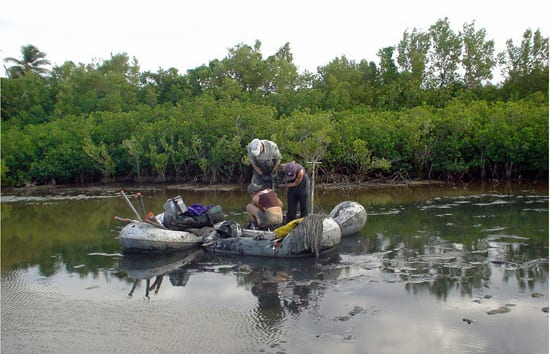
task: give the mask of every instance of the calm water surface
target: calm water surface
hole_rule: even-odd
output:
[[[360,234],[343,239],[337,251],[318,259],[277,259],[217,256],[197,250],[163,256],[123,256],[117,236],[122,225],[114,220],[114,216],[132,217],[132,213],[117,190],[89,191],[60,189],[53,192],[1,194],[1,353],[414,353],[549,353],[548,286],[548,189],[546,183],[510,186],[426,187],[336,191],[316,190],[316,211],[328,213],[339,201],[354,200],[363,204],[369,213],[367,224]],[[244,190],[191,192],[177,189],[126,189],[127,194],[144,193],[146,209],[159,212],[166,198],[181,194],[186,203],[220,204],[230,219],[245,222],[243,207],[249,200]]]

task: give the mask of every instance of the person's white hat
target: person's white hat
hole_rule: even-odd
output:
[[[256,139],[253,139],[249,145],[250,152],[255,156],[259,156],[261,151],[261,142],[259,139],[255,138]]]

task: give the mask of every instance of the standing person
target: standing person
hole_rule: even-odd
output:
[[[252,200],[246,207],[247,212],[249,213],[250,223],[253,223],[262,228],[279,225],[283,223],[283,213],[282,209],[283,203],[272,189],[268,188],[263,188],[262,186],[251,183],[248,187],[248,192],[251,194]]]
[[[277,145],[273,142],[269,140],[261,140],[256,138],[251,141],[248,146],[248,157],[253,169],[253,175],[251,183],[263,186],[265,188],[273,188],[272,182],[273,174],[276,172],[281,160],[281,155]]]
[[[286,183],[277,185],[281,187],[288,187],[287,200],[288,210],[286,220],[287,223],[295,219],[296,219],[298,203],[300,206],[300,217],[304,217],[308,215],[309,209],[309,179],[304,167],[294,161],[281,165],[282,170],[284,170]]]

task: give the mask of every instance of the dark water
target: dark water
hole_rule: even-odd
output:
[[[336,252],[318,259],[289,260],[246,257],[220,257],[197,250],[157,257],[123,256],[117,237],[121,224],[113,220],[114,215],[132,217],[132,213],[117,191],[59,190],[47,193],[3,193],[1,207],[1,353],[417,353],[548,353],[548,184],[507,186],[425,187],[365,190],[316,191],[316,212],[328,212],[339,201],[354,200],[364,204],[370,217],[361,233],[344,239]],[[249,197],[242,191],[194,192],[158,189],[142,190],[148,210],[159,212],[166,198],[181,194],[187,203],[220,204],[231,218],[244,222],[243,208]],[[128,195],[139,191],[128,188]]]

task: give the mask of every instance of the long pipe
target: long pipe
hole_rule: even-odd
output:
[[[167,229],[165,226],[160,223],[157,222],[152,220],[153,219],[148,219],[144,221],[149,224],[158,228]]]
[[[136,216],[137,216],[138,220],[142,221],[143,219],[137,211],[134,206],[124,192],[125,191],[121,191],[121,193],[124,197],[126,201]]]
[[[118,221],[129,223],[136,223],[140,221],[137,220],[130,219],[128,218],[124,218],[117,216],[115,216],[114,219]]]
[[[147,214],[145,208],[142,194],[139,192],[138,191],[137,195],[140,207],[143,215],[143,219],[144,217],[145,219]]]

